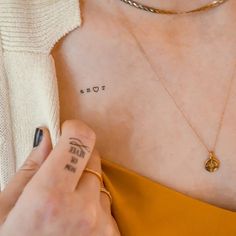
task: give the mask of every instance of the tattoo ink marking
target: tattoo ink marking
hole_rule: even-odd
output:
[[[83,144],[81,140],[77,138],[71,138],[73,137],[69,138],[69,139],[73,141],[70,141],[70,144],[76,146],[77,146],[84,149],[88,152],[90,152],[89,147]]]
[[[70,148],[69,152],[74,154],[78,156],[79,157],[80,157],[84,158],[85,154],[85,151],[83,149],[79,149],[75,147],[70,147]]]
[[[78,158],[73,156],[71,158],[71,163],[73,164],[77,164],[78,160]]]
[[[84,89],[81,89],[80,92],[81,94],[90,93],[92,92],[97,93],[102,90],[105,90],[106,86],[104,85],[102,86],[95,86]]]
[[[97,86],[93,87],[93,91],[96,92],[100,91],[99,90],[99,88],[100,87]]]
[[[67,165],[63,168],[74,173],[76,172],[76,168],[73,166],[69,164],[65,164]]]
[[[69,153],[75,154],[72,156],[71,157],[70,163],[67,163],[64,168],[65,169],[71,172],[76,172],[76,166],[78,162],[78,158],[76,157],[77,156],[84,159],[86,152],[90,152],[89,147],[83,144],[83,143],[80,139],[71,137],[71,138],[68,139],[72,141],[69,142],[70,146]]]

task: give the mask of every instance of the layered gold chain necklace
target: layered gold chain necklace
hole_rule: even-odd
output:
[[[151,6],[144,5],[136,1],[130,0],[119,0],[121,1],[139,9],[147,11],[152,13],[163,14],[182,14],[198,12],[208,10],[212,8],[216,7],[229,0],[215,0],[205,5],[198,8],[192,10],[182,11],[175,11],[162,9],[150,7]]]
[[[212,148],[209,148],[196,130],[191,123],[185,114],[183,110],[178,104],[176,100],[169,90],[165,84],[164,79],[162,79],[160,75],[156,72],[155,68],[149,59],[143,47],[131,29],[130,24],[127,24],[129,28],[129,31],[135,40],[138,47],[140,51],[150,66],[151,70],[154,72],[156,79],[161,82],[160,83],[173,101],[175,105],[182,115],[185,120],[196,136],[202,144],[206,149],[208,154],[208,156],[204,164],[205,169],[210,172],[213,172],[219,169],[220,165],[220,162],[215,153],[215,151],[220,131],[222,127],[223,120],[227,105],[229,99],[232,86],[233,80],[235,76],[236,68],[236,63],[235,65],[232,76],[230,80],[227,92],[226,98],[224,104],[222,113],[220,117],[220,121],[218,126],[217,131],[216,137],[213,145]],[[217,0],[219,1],[215,1],[211,4],[208,4],[209,7],[204,7],[198,8],[198,12],[200,9],[204,10],[217,6],[228,0]],[[177,12],[172,12],[168,11],[168,14],[181,14]],[[119,0],[125,2],[134,2],[131,0]],[[156,8],[156,13],[158,13],[162,12],[164,11],[162,10],[158,9],[158,11]],[[191,11],[192,12],[196,12],[197,10],[196,9]],[[126,16],[126,22],[129,22],[127,18]],[[163,14],[167,14],[167,10],[165,13]],[[125,14],[122,15],[125,16]]]

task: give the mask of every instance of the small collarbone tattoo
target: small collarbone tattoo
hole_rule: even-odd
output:
[[[96,86],[90,87],[83,89],[80,90],[81,95],[82,94],[93,93],[97,93],[105,90],[106,88],[106,86],[104,85],[102,86]]]
[[[79,160],[79,158],[84,158],[86,154],[90,152],[89,147],[83,144],[83,143],[80,139],[71,137],[69,139],[70,148],[69,146],[69,153],[72,154],[70,160],[70,162],[65,165],[64,169],[71,172],[76,172],[76,168]]]

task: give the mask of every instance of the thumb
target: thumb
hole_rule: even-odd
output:
[[[16,202],[21,194],[24,188],[30,180],[38,170],[49,154],[52,149],[52,145],[50,135],[48,129],[43,127],[39,127],[41,128],[36,128],[33,144],[33,148],[29,155],[25,161],[22,166],[17,172],[10,180],[8,184],[0,195],[0,222],[6,217],[9,212],[14,206]]]

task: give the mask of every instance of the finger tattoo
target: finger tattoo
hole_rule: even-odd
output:
[[[89,147],[83,144],[83,143],[80,139],[71,137],[69,139],[70,148],[69,146],[69,153],[70,153],[74,154],[71,156],[70,163],[67,163],[64,168],[64,169],[69,171],[72,172],[76,172],[76,166],[78,162],[79,158],[84,158],[86,153],[90,152]]]

